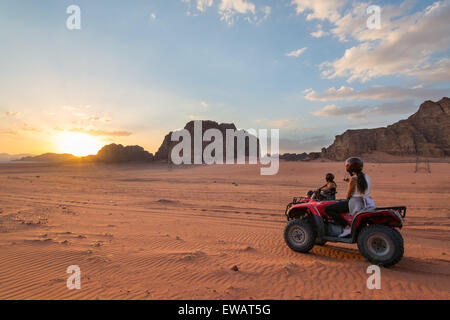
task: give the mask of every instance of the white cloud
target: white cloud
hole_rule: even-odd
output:
[[[359,120],[366,117],[370,115],[386,115],[409,114],[413,113],[417,108],[415,105],[413,100],[403,100],[405,101],[392,102],[380,104],[373,107],[361,106],[352,106],[340,107],[334,104],[326,106],[319,110],[311,113],[316,116],[326,117],[330,117],[347,116],[347,119],[352,120]]]
[[[323,146],[331,144],[334,138],[324,135],[317,135],[298,139],[284,138],[280,138],[279,143],[280,153],[290,152],[301,153],[299,152],[319,151]]]
[[[251,2],[244,0],[221,0],[221,2],[219,5],[219,13],[221,16],[221,20],[225,22],[229,25],[234,25],[235,15],[238,14],[247,14],[251,13],[255,16],[255,5]]]
[[[320,38],[329,34],[329,33],[325,31],[322,29],[322,25],[320,23],[318,26],[318,30],[314,32],[310,33],[311,36],[316,38]]]
[[[427,82],[450,82],[450,58],[443,58],[434,63],[428,63],[422,66],[410,70],[408,74],[414,76],[416,76],[419,80]]]
[[[202,13],[205,12],[208,7],[212,7],[214,2],[213,0],[193,0],[195,7],[196,10]],[[187,10],[187,14],[189,17],[192,13],[191,14],[191,9],[192,3],[191,5],[191,0],[181,0],[181,2],[188,4],[189,8],[188,12]],[[195,14],[193,15],[198,15],[196,14]]]
[[[365,108],[360,106],[342,107],[340,107],[334,104],[331,104],[326,106],[319,110],[311,113],[316,116],[324,116],[328,117],[333,116],[337,116],[348,115],[357,114],[363,111]]]
[[[367,99],[372,100],[397,100],[412,99],[410,98],[421,100],[437,100],[448,95],[450,89],[448,88],[439,89],[426,87],[421,87],[415,86],[414,88],[410,88],[397,86],[376,86],[367,88],[357,91],[350,87],[342,86],[338,89],[332,87],[320,94],[311,89],[304,90],[306,100],[317,101],[355,100],[363,100]]]
[[[18,118],[20,116],[20,112],[8,111],[6,112],[4,112],[1,116],[5,117],[9,117]]]
[[[441,6],[441,3],[440,2],[436,2],[426,8],[425,10],[425,14],[427,15],[431,13],[432,13],[432,11]]]
[[[289,57],[293,57],[298,58],[307,48],[308,47],[303,47],[303,48],[289,52],[285,54],[285,55]]]
[[[274,120],[269,122],[269,125],[274,128],[281,128],[285,129],[294,128],[296,127],[297,119],[280,119],[278,120]]]
[[[450,49],[450,26],[447,21],[450,14],[450,0],[436,1],[423,10],[410,13],[417,1],[407,0],[399,4],[381,5],[381,29],[368,29],[366,23],[368,16],[366,10],[373,2],[351,2],[347,0],[327,0],[323,1],[307,0],[292,0],[291,3],[295,8],[297,14],[306,14],[306,20],[316,19],[329,22],[331,26],[330,30],[323,30],[323,25],[318,23],[318,29],[311,33],[311,37],[322,37],[330,33],[342,41],[357,40],[357,44],[347,49],[343,56],[333,61],[326,62],[321,65],[323,77],[328,78],[344,77],[348,82],[357,81],[364,82],[377,77],[392,75],[404,75],[413,77],[420,81],[428,82],[437,81],[450,81],[450,59],[444,58],[436,59],[432,57],[437,53],[443,53]]]
[[[81,133],[87,134],[95,136],[100,136],[119,137],[126,137],[132,135],[132,132],[126,131],[111,131],[99,129],[85,128],[73,128],[67,131]]]
[[[383,5],[381,8],[381,29],[371,29],[367,28],[367,20],[369,16],[366,10],[372,3],[368,2],[358,3],[354,2],[351,8],[346,11],[340,18],[333,22],[334,27],[330,31],[341,41],[347,41],[352,38],[361,42],[386,38],[390,33],[391,31],[400,27],[414,23],[415,19],[417,18],[417,14],[405,15],[405,13],[412,8],[413,1],[407,0],[398,5]]]
[[[447,21],[450,14],[450,0],[445,0],[427,8],[424,12],[419,12],[393,20],[397,15],[401,14],[409,7],[405,4],[392,10],[382,9],[382,27],[379,31],[366,29],[362,14],[356,14],[364,9],[365,4],[359,4],[354,7],[352,12],[335,21],[337,27],[331,30],[340,40],[345,40],[350,36],[358,40],[359,44],[346,50],[344,55],[334,61],[322,64],[323,71],[322,75],[327,78],[346,77],[348,82],[357,80],[363,82],[376,77],[391,75],[408,75],[424,79],[436,77],[436,62],[430,61],[433,54],[446,52],[450,47],[450,26]],[[448,70],[449,60],[440,60],[438,69]],[[443,72],[439,72],[438,79],[443,77]]]
[[[246,0],[221,0],[216,3],[218,3],[217,8],[220,19],[230,26],[232,26],[239,15],[243,15],[245,20],[251,23],[256,23],[257,26],[264,21],[267,20],[271,13],[271,7],[267,5],[260,7],[261,16],[258,16],[255,4],[253,2]],[[196,8],[192,10],[203,13],[210,7],[214,6],[214,0],[180,0],[184,3],[188,4],[189,8],[187,12],[187,15],[197,16],[198,14],[191,12],[191,7],[193,4]]]
[[[346,2],[346,0],[320,0],[322,1],[314,0],[292,0],[291,4],[296,6],[296,13],[298,14],[307,13],[307,20],[317,19],[322,20],[326,19],[332,22],[336,21],[340,17],[339,10]]]
[[[392,102],[384,103],[376,106],[368,110],[369,113],[380,115],[404,114],[409,114],[415,112],[418,108],[415,104],[413,100],[404,100],[406,101]]]
[[[198,11],[203,12],[205,11],[207,7],[211,7],[213,4],[213,0],[197,0],[197,2],[196,7]]]
[[[254,15],[255,11],[255,6],[253,3],[243,0],[222,0],[219,6],[219,10],[226,11],[226,10],[235,11],[239,13],[244,14],[248,12],[249,11],[253,13]]]
[[[109,117],[104,117],[93,115],[95,116],[89,116],[87,120],[90,121],[95,122],[100,121],[98,122],[108,123],[112,121],[113,120]]]
[[[261,10],[263,13],[264,14],[262,18],[258,20],[257,24],[259,24],[268,19],[271,13],[271,7],[269,6],[264,6]]]

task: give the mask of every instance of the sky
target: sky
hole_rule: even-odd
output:
[[[436,101],[450,94],[450,0],[428,1],[275,0],[150,0],[143,1],[70,0],[0,0],[0,153],[24,153],[65,152],[75,135],[87,135],[96,141],[86,140],[86,145],[93,147],[113,142],[129,145],[140,145],[154,154],[168,132],[183,127],[190,120],[214,120],[218,122],[232,122],[242,129],[261,129],[280,128],[280,152],[318,151],[333,142],[335,136],[349,129],[381,127],[408,117],[426,100]],[[69,29],[66,24],[74,12],[66,12],[71,4],[80,7],[80,29]],[[380,7],[380,27],[373,26],[374,13],[366,11],[372,4]]]

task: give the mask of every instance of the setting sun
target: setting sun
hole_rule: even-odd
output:
[[[65,153],[69,153],[76,156],[85,156],[90,155],[97,154],[98,150],[103,146],[102,142],[97,138],[87,134],[70,132],[65,132],[58,136],[57,144],[60,152]]]

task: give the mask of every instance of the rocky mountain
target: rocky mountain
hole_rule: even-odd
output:
[[[50,163],[67,162],[78,161],[81,159],[71,154],[62,154],[50,153],[46,153],[41,155],[35,156],[31,156],[23,157],[15,161],[44,162],[52,162]]]
[[[349,130],[340,135],[336,136],[333,144],[327,148],[322,148],[322,157],[334,160],[343,160],[351,156],[356,156],[377,151],[399,156],[404,156],[409,155],[429,157],[441,157],[450,156],[450,99],[446,97],[437,102],[429,101],[422,103],[418,111],[407,119],[395,123],[386,127],[371,129]]]
[[[0,153],[0,163],[4,163],[12,161],[23,158],[24,157],[31,156],[31,154],[14,154]]]
[[[56,163],[71,162],[92,162],[115,163],[138,162],[149,162],[153,160],[153,155],[139,146],[125,146],[118,144],[105,145],[101,150],[98,151],[97,155],[92,155],[84,157],[77,157],[71,154],[64,154],[48,153],[37,156],[30,156],[24,157],[15,161],[44,162]]]
[[[279,155],[279,159],[289,161],[309,161],[310,159],[307,153],[305,152],[300,154],[294,153],[286,153]]]
[[[124,146],[120,144],[112,144],[104,146],[101,150],[100,149],[94,159],[95,161],[109,163],[114,163],[137,162],[149,162],[153,160],[153,154],[146,151],[142,147],[138,146]]]
[[[201,124],[202,130],[202,137],[207,129],[218,129],[222,133],[223,141],[223,154],[225,160],[226,154],[226,130],[230,129],[239,131],[233,123],[218,123],[214,121],[208,120],[198,120]],[[161,160],[168,161],[172,148],[180,142],[178,141],[171,141],[171,136],[173,132],[166,135],[160,147],[155,155],[155,160]],[[194,150],[194,127],[195,121],[191,121],[186,124],[184,128],[190,133],[191,137],[191,150]],[[250,138],[246,137],[245,150],[245,156],[249,156],[249,139]],[[212,141],[202,141],[202,152],[211,142]],[[238,139],[234,138],[235,141],[234,146],[234,154],[236,159],[237,151],[237,140]],[[259,156],[259,139],[256,139],[257,143],[257,153]],[[193,152],[191,152],[192,163],[193,161]],[[242,132],[247,134],[243,129]]]

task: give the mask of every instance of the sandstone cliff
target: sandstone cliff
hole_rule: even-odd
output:
[[[138,162],[149,162],[153,160],[153,155],[145,150],[139,146],[124,146],[120,144],[111,144],[103,147],[97,154],[93,159],[95,161],[109,163],[115,163]]]
[[[382,128],[371,129],[349,130],[340,135],[336,136],[334,143],[327,148],[322,148],[322,156],[334,160],[343,160],[351,156],[357,156],[377,151],[400,156],[411,155],[429,157],[441,157],[450,156],[450,99],[446,97],[437,102],[429,101],[422,103],[418,111],[407,119]]]
[[[207,129],[218,129],[222,133],[223,139],[223,152],[224,160],[226,157],[226,130],[228,129],[237,130],[236,126],[232,123],[218,123],[214,121],[208,120],[198,120],[201,122],[202,130],[202,137]],[[159,149],[155,154],[155,160],[161,160],[168,161],[172,148],[180,142],[176,141],[171,141],[171,134],[174,132],[170,132],[170,133],[166,135]],[[190,133],[191,137],[191,150],[194,150],[194,121],[191,121],[186,124],[184,128]],[[245,140],[245,156],[247,157],[249,154],[249,140],[248,136]],[[234,148],[234,158],[236,158],[237,152],[237,140],[235,137]],[[205,148],[205,147],[211,143],[211,141],[202,141],[202,152]],[[259,139],[256,139],[257,147],[257,153],[259,157]],[[192,151],[192,162],[194,156]],[[242,132],[246,133],[245,131]]]
[[[294,153],[285,153],[279,156],[280,161],[281,160],[292,161],[309,161],[310,159],[307,153],[305,152],[300,154]]]
[[[41,155],[35,156],[28,156],[17,159],[14,161],[35,162],[47,162],[52,163],[79,161],[79,158],[73,155],[69,154],[46,153]]]
[[[103,147],[98,151],[97,155],[91,155],[83,157],[79,157],[69,154],[62,154],[48,153],[41,155],[24,157],[17,161],[44,162],[58,163],[71,162],[92,162],[115,163],[140,162],[149,162],[153,160],[153,155],[139,146],[124,146],[120,144],[110,144]]]

